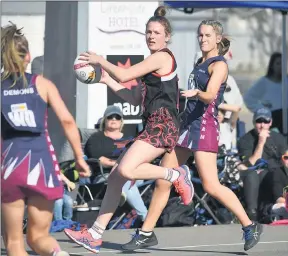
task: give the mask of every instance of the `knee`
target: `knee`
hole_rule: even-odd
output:
[[[209,195],[213,197],[217,196],[217,194],[219,190],[219,188],[221,185],[219,181],[214,182],[210,181],[206,181],[202,183],[204,191],[209,194]]]
[[[131,190],[134,189],[134,186],[131,187],[131,181],[127,181],[123,186],[122,189],[122,193],[125,193],[123,194],[128,195]]]
[[[253,184],[257,183],[255,184],[259,183],[259,177],[257,172],[255,171],[246,171],[245,175],[243,179],[243,181],[246,183]]]
[[[63,198],[57,199],[54,203],[55,206],[62,206],[63,205],[63,201],[64,195]]]
[[[163,191],[170,191],[171,187],[171,182],[165,180],[159,179],[157,181],[156,179],[155,185],[155,189]]]
[[[36,232],[32,232],[28,230],[26,236],[26,240],[29,247],[33,250],[34,250],[36,244],[39,237],[39,233],[37,236],[35,233]]]
[[[62,209],[63,207],[63,198],[59,199],[57,199],[54,203],[54,210],[57,209]]]
[[[119,165],[117,169],[118,169],[118,173],[125,179],[130,180],[134,180],[134,178],[133,171],[131,169],[121,165]]]
[[[72,209],[73,205],[73,200],[70,196],[66,195],[65,196],[65,200],[64,201],[65,207],[69,207],[70,208],[71,207]]]
[[[14,248],[18,248],[23,246],[24,247],[23,243],[21,241],[22,237],[19,236],[15,237],[11,236],[6,234],[5,237],[5,239],[3,235],[3,237],[4,243],[7,251],[9,251]]]
[[[26,237],[26,240],[29,247],[34,250],[34,249],[37,245],[39,241],[39,239],[50,236],[49,235],[50,224],[49,226],[45,226],[37,228],[32,228],[28,226]]]
[[[258,173],[255,171],[247,170],[247,176],[245,177],[255,179],[253,178],[258,176]]]

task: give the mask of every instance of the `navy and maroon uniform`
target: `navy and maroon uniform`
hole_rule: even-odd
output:
[[[36,76],[26,73],[25,74],[28,84],[24,86],[23,80],[19,79],[13,87],[13,80],[9,78],[2,81],[1,93],[2,98],[1,125],[2,135],[1,176],[1,194],[2,202],[7,203],[15,201],[19,199],[25,199],[31,196],[40,195],[49,200],[54,200],[63,197],[63,187],[60,176],[60,171],[52,143],[49,136],[47,128],[47,104],[39,95],[35,84]]]
[[[180,135],[177,146],[183,147],[195,151],[218,152],[219,130],[219,125],[217,117],[218,113],[218,106],[223,102],[223,96],[226,86],[226,82],[221,84],[220,88],[215,98],[212,103],[206,104],[198,99],[188,99],[186,106],[186,108],[181,117]],[[200,64],[201,58],[199,59],[193,71],[191,72],[188,83],[188,89],[198,89],[202,91],[206,91],[210,77],[209,70],[208,72],[209,65],[218,61],[226,61],[223,56],[217,56],[208,59],[204,62]]]

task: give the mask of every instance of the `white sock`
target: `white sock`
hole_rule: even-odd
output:
[[[96,221],[95,221],[91,228],[88,231],[92,236],[94,239],[101,239],[104,232],[106,228],[100,224]]]
[[[57,254],[62,250],[60,248],[56,248],[54,249],[53,250],[53,251],[51,255],[52,256],[57,256]]]
[[[180,172],[174,169],[170,168],[166,168],[165,178],[164,179],[171,182],[172,183],[180,176]]]
[[[152,231],[148,232],[140,230],[139,229],[139,234],[146,236],[147,236],[147,237],[152,235]]]

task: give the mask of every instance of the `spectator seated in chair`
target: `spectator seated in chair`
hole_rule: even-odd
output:
[[[84,150],[85,154],[88,158],[94,158],[99,159],[101,164],[102,164],[104,173],[110,173],[111,169],[115,165],[116,161],[123,151],[125,150],[125,146],[134,138],[125,138],[124,134],[121,132],[124,124],[123,121],[123,114],[119,107],[111,105],[107,107],[102,118],[100,126],[100,130],[91,135],[87,142]],[[124,199],[127,200],[131,207],[135,209],[139,217],[144,221],[147,214],[147,209],[142,199],[137,186],[142,184],[144,181],[137,181],[130,189],[131,181],[127,181],[123,187],[122,194]],[[96,183],[92,176],[90,181],[86,179],[80,179],[80,184],[86,183]],[[92,171],[95,173],[95,170]]]
[[[57,199],[54,204],[54,219],[55,221],[62,220],[71,220],[73,216],[73,200],[69,194],[69,192],[75,189],[76,185],[68,179],[61,172],[60,174],[61,178],[64,184],[64,191],[63,198]]]
[[[273,183],[272,181],[273,187],[272,186],[273,192],[274,205],[272,207],[272,213],[273,213],[280,216],[280,218],[288,219],[288,208],[286,208],[286,204],[285,200],[286,194],[284,191],[284,187],[288,187],[288,149],[282,157],[282,161],[283,165],[280,169],[275,169],[273,173]]]
[[[272,192],[271,175],[275,170],[279,170],[282,166],[281,157],[288,148],[285,137],[279,133],[270,130],[272,123],[272,114],[270,110],[266,108],[259,108],[254,114],[253,120],[254,124],[254,129],[251,130],[239,139],[238,146],[238,152],[242,162],[238,167],[244,186],[244,198],[246,205],[246,209],[250,219],[254,220],[258,219],[257,215],[261,212],[263,205],[268,198],[271,198]],[[247,170],[249,167],[253,166],[260,157],[268,162],[268,167],[269,168],[255,171]]]

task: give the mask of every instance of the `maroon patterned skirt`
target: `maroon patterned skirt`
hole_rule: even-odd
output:
[[[168,109],[164,108],[160,108],[151,114],[144,123],[145,126],[143,131],[134,139],[136,140],[140,140],[148,143],[152,145],[157,148],[164,148],[167,152],[171,152],[175,147],[177,143],[179,136],[179,123],[176,117],[173,117],[170,113]]]

